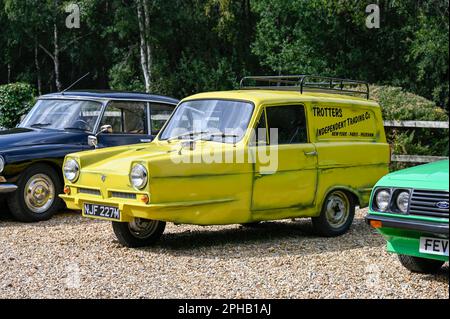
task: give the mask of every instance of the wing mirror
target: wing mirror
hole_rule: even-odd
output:
[[[100,129],[96,135],[94,135],[88,136],[88,145],[97,148],[98,146],[98,136],[103,133],[107,133],[111,134],[113,131],[112,126],[110,125],[104,125],[100,127]]]

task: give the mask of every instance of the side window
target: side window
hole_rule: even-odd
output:
[[[101,122],[101,125],[111,125],[113,129],[112,134],[148,134],[147,121],[147,104],[144,102],[123,102],[115,101],[108,104]]]
[[[267,145],[268,143],[267,133],[266,120],[266,113],[264,109],[263,111],[258,122],[257,123],[254,134],[255,134],[255,139],[253,139],[253,144],[258,145]]]
[[[162,104],[151,104],[151,129],[152,135],[157,135],[162,128],[163,126],[170,117],[174,109],[174,106],[170,105]]]
[[[269,132],[273,132],[273,129],[278,129],[278,145],[289,144],[296,144],[307,143],[307,133],[305,113],[304,106],[299,105],[297,106],[279,106],[266,108],[267,116],[267,120],[269,128]],[[272,141],[277,140],[271,135],[270,140]]]

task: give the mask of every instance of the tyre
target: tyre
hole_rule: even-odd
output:
[[[430,274],[438,272],[445,262],[443,261],[436,260],[417,257],[405,255],[398,255],[400,261],[403,266],[412,272]]]
[[[253,222],[249,223],[242,224],[240,225],[244,228],[259,228],[257,227],[261,226],[261,222]]]
[[[353,221],[355,213],[355,202],[352,196],[346,192],[338,190],[330,193],[327,197],[323,205],[321,213],[318,217],[313,217],[312,220],[314,230],[318,235],[326,237],[336,237],[345,234],[349,229]]]
[[[36,164],[25,170],[17,183],[18,189],[7,198],[7,202],[12,216],[19,221],[24,222],[37,222],[50,219],[59,209],[63,207],[63,201],[57,196],[63,192],[63,184],[61,179],[55,170],[51,166],[44,164]]]
[[[140,219],[138,218],[130,223],[113,222],[112,224],[113,230],[120,244],[127,247],[132,248],[144,247],[153,245],[159,240],[163,233],[167,223],[160,221]]]

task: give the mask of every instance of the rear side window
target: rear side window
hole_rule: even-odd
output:
[[[152,135],[157,135],[162,128],[163,126],[170,117],[170,116],[174,109],[174,106],[165,104],[151,104],[151,117],[150,115],[151,123],[151,129]]]
[[[147,104],[144,102],[119,102],[115,101],[109,103],[107,107],[100,125],[111,125],[113,129],[113,134],[148,134],[147,123]]]
[[[296,106],[279,106],[266,108],[268,127],[269,125],[270,140],[272,144],[277,140],[278,140],[278,145],[289,144],[298,144],[307,143],[307,133],[305,111],[304,106],[300,105]],[[278,139],[274,139],[275,129],[278,129]]]

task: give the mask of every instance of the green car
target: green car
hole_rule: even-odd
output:
[[[384,236],[387,241],[387,251],[399,254],[399,258],[402,265],[411,271],[421,273],[432,273],[438,271],[444,263],[449,261],[449,161],[446,160],[398,171],[387,175],[378,182],[372,192],[368,215],[366,219],[371,226]]]

